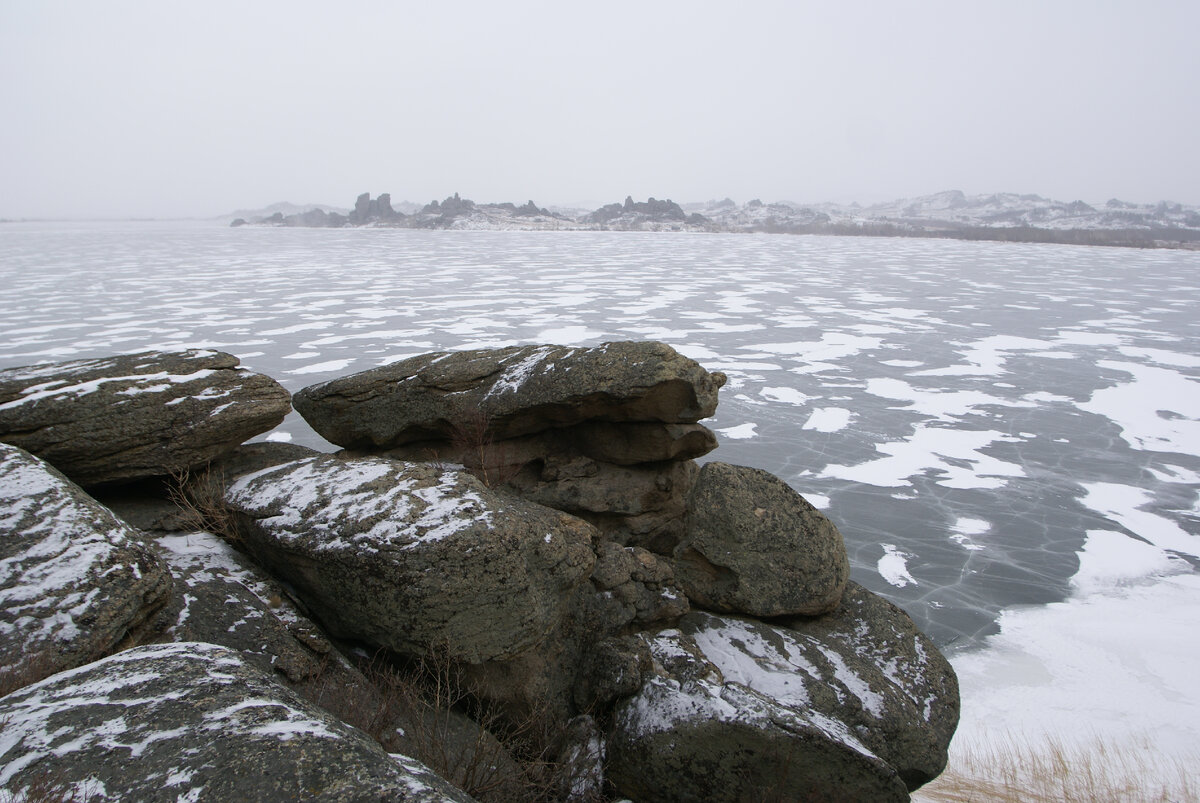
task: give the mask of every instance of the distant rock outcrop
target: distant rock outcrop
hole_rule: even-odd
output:
[[[636,202],[628,195],[623,204],[609,204],[581,218],[581,222],[600,225],[607,228],[632,229],[651,228],[655,229],[674,226],[704,226],[709,222],[704,216],[697,214],[688,215],[679,205],[670,200],[658,200],[652,197],[645,202]]]
[[[388,194],[371,201],[368,193],[360,196],[350,216],[287,204],[274,204],[272,215],[242,213],[230,224],[329,227],[355,225],[438,229],[675,231],[744,232],[957,238],[1150,247],[1200,247],[1200,208],[1165,201],[1154,204],[1134,204],[1112,199],[1099,209],[1079,200],[1065,203],[1030,194],[1000,193],[971,197],[956,189],[925,196],[866,206],[827,203],[803,205],[785,201],[766,203],[756,197],[740,206],[730,198],[681,206],[669,200],[634,201],[632,197],[589,212],[577,209],[565,214],[538,207],[532,200],[519,207],[511,202],[478,204],[456,195],[421,207],[405,204],[414,213],[408,216],[392,211]]]

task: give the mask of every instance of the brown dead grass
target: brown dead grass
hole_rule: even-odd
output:
[[[986,745],[957,743],[952,747],[950,765],[943,774],[913,794],[913,800],[928,803],[1092,803],[1096,801],[1119,801],[1123,803],[1200,803],[1200,748],[1191,757],[1166,756],[1146,737],[1121,743],[1099,737],[1079,746],[1054,737],[1031,739],[1010,735]]]

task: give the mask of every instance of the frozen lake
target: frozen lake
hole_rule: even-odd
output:
[[[969,696],[1022,724],[1012,691],[1043,719],[1062,707],[1064,728],[1074,727],[1070,712],[1115,685],[1139,691],[1092,726],[1147,729],[1169,715],[1200,722],[1200,706],[1186,669],[1199,657],[1200,544],[1200,253],[926,240],[782,236],[233,228],[201,223],[25,223],[0,225],[0,367],[143,350],[207,346],[229,351],[292,390],[425,351],[532,343],[585,345],[620,339],[660,339],[729,378],[713,421],[722,445],[710,458],[765,468],[785,479],[830,516],[846,537],[856,580],[902,605],[956,659],[967,697],[964,728],[984,713]],[[294,413],[271,437],[329,449]],[[1182,724],[1179,739],[1198,738]]]

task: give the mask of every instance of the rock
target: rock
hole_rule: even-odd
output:
[[[704,464],[689,496],[686,535],[675,550],[676,578],[694,604],[711,609],[767,617],[794,614],[812,615],[830,611],[838,605],[849,576],[849,563],[842,536],[830,521],[780,479],[762,470],[716,462]]]
[[[589,421],[576,425],[545,430],[534,434],[500,440],[485,432],[482,438],[411,442],[381,453],[399,459],[425,461],[434,459],[467,465],[484,464],[498,468],[510,475],[531,463],[553,459],[560,461],[580,457],[621,466],[688,460],[700,457],[717,448],[716,434],[701,424],[664,424],[653,422],[628,422]],[[466,440],[482,441],[469,444]]]
[[[224,498],[239,520],[239,531],[254,556],[294,586],[316,616],[334,635],[362,640],[406,654],[423,654],[434,648],[445,648],[452,658],[473,663],[516,655],[540,641],[561,619],[563,600],[589,575],[594,559],[590,545],[596,531],[581,520],[512,497],[493,493],[466,472],[376,458],[343,459],[319,455],[246,475],[231,485]]]
[[[584,711],[605,709],[618,699],[634,694],[642,688],[643,678],[651,674],[652,660],[645,641],[634,636],[617,636],[600,641],[588,651],[577,676],[573,691],[574,701],[579,709]]]
[[[615,342],[592,348],[533,346],[427,354],[306,388],[295,395],[295,407],[316,431],[331,442],[350,449],[386,449],[418,440],[453,440],[457,434],[499,440],[589,421],[692,423],[713,414],[724,375],[711,373],[665,344],[652,342]]]
[[[757,672],[759,656],[778,661],[772,652],[783,637],[754,631],[755,623],[694,613],[682,619],[680,628],[642,635],[653,659],[653,670],[637,693],[616,705],[608,748],[607,778],[620,793],[642,803],[657,801],[829,800],[906,801],[909,795],[897,771],[873,753],[850,727],[826,714],[829,701],[847,693],[846,687],[822,688],[821,680],[837,681],[836,673],[810,675],[811,668],[798,661]],[[727,624],[743,628],[735,634],[719,629]],[[787,641],[782,641],[783,655],[793,657]],[[762,676],[767,682],[752,685]]]
[[[603,735],[595,719],[586,714],[574,718],[566,724],[564,736],[558,752],[559,800],[585,802],[605,800],[604,787],[604,771],[605,745]]]
[[[621,466],[598,462],[585,457],[570,458],[565,456],[531,464],[509,480],[508,484],[523,496],[540,504],[570,513],[588,521],[601,530],[607,538],[621,543],[645,547],[669,555],[683,534],[687,495],[699,470],[696,464],[690,461]]]
[[[194,350],[173,353],[153,352],[99,359],[30,366],[0,371],[0,440],[17,445],[47,460],[74,481],[86,486],[162,476],[205,464],[246,440],[276,426],[290,410],[289,393],[271,378],[239,368],[237,357],[217,351]]]
[[[601,617],[610,621],[609,629],[614,630],[631,623],[645,624],[675,619],[688,612],[689,607],[686,598],[675,585],[673,573],[669,561],[641,548],[628,548],[609,541],[602,541],[596,545],[597,559],[592,571],[592,580],[603,600],[611,601],[616,609],[615,616]]]
[[[102,799],[143,800],[180,799],[278,801],[468,801],[472,800],[412,759],[390,756],[367,736],[296,696],[229,649],[200,642],[141,646],[26,687],[0,699],[0,719],[5,725],[0,757],[0,788],[19,799],[31,785],[45,779],[95,793]]]
[[[880,756],[896,767],[911,791],[936,776],[945,768],[948,748],[958,722],[960,710],[959,686],[954,669],[928,636],[918,630],[907,613],[885,599],[852,582],[847,585],[841,604],[836,611],[817,618],[794,618],[786,621],[786,626],[837,654],[849,669],[861,678],[883,704],[875,709],[865,705],[862,726],[867,729],[862,739]]]
[[[43,675],[90,662],[147,633],[154,614],[171,596],[172,578],[165,564],[138,540],[137,533],[43,461],[14,446],[0,443],[0,667]]]
[[[217,536],[203,531],[180,534],[154,534],[145,537],[171,568],[179,589],[171,604],[158,613],[164,641],[213,643],[238,651],[244,659],[268,672],[279,672],[290,686],[315,678],[336,655],[332,645],[316,625],[307,619],[290,599],[285,589]]]

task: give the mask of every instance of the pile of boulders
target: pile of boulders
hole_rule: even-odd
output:
[[[698,422],[713,414],[723,379],[659,342],[577,348],[538,346],[428,354],[304,389],[292,401],[314,430],[343,450],[330,455],[283,443],[238,444],[276,426],[290,408],[287,391],[221,352],[154,353],[0,371],[0,681],[19,688],[0,699],[0,789],[19,795],[50,782],[112,798],[421,800],[516,799],[632,800],[899,799],[943,770],[958,714],[957,683],[949,664],[903,612],[849,581],[846,549],[834,525],[784,482],[758,469],[695,460],[716,447],[715,435]],[[405,707],[386,680],[404,668],[431,661],[457,694]],[[531,722],[539,728],[517,748],[504,734]]]

